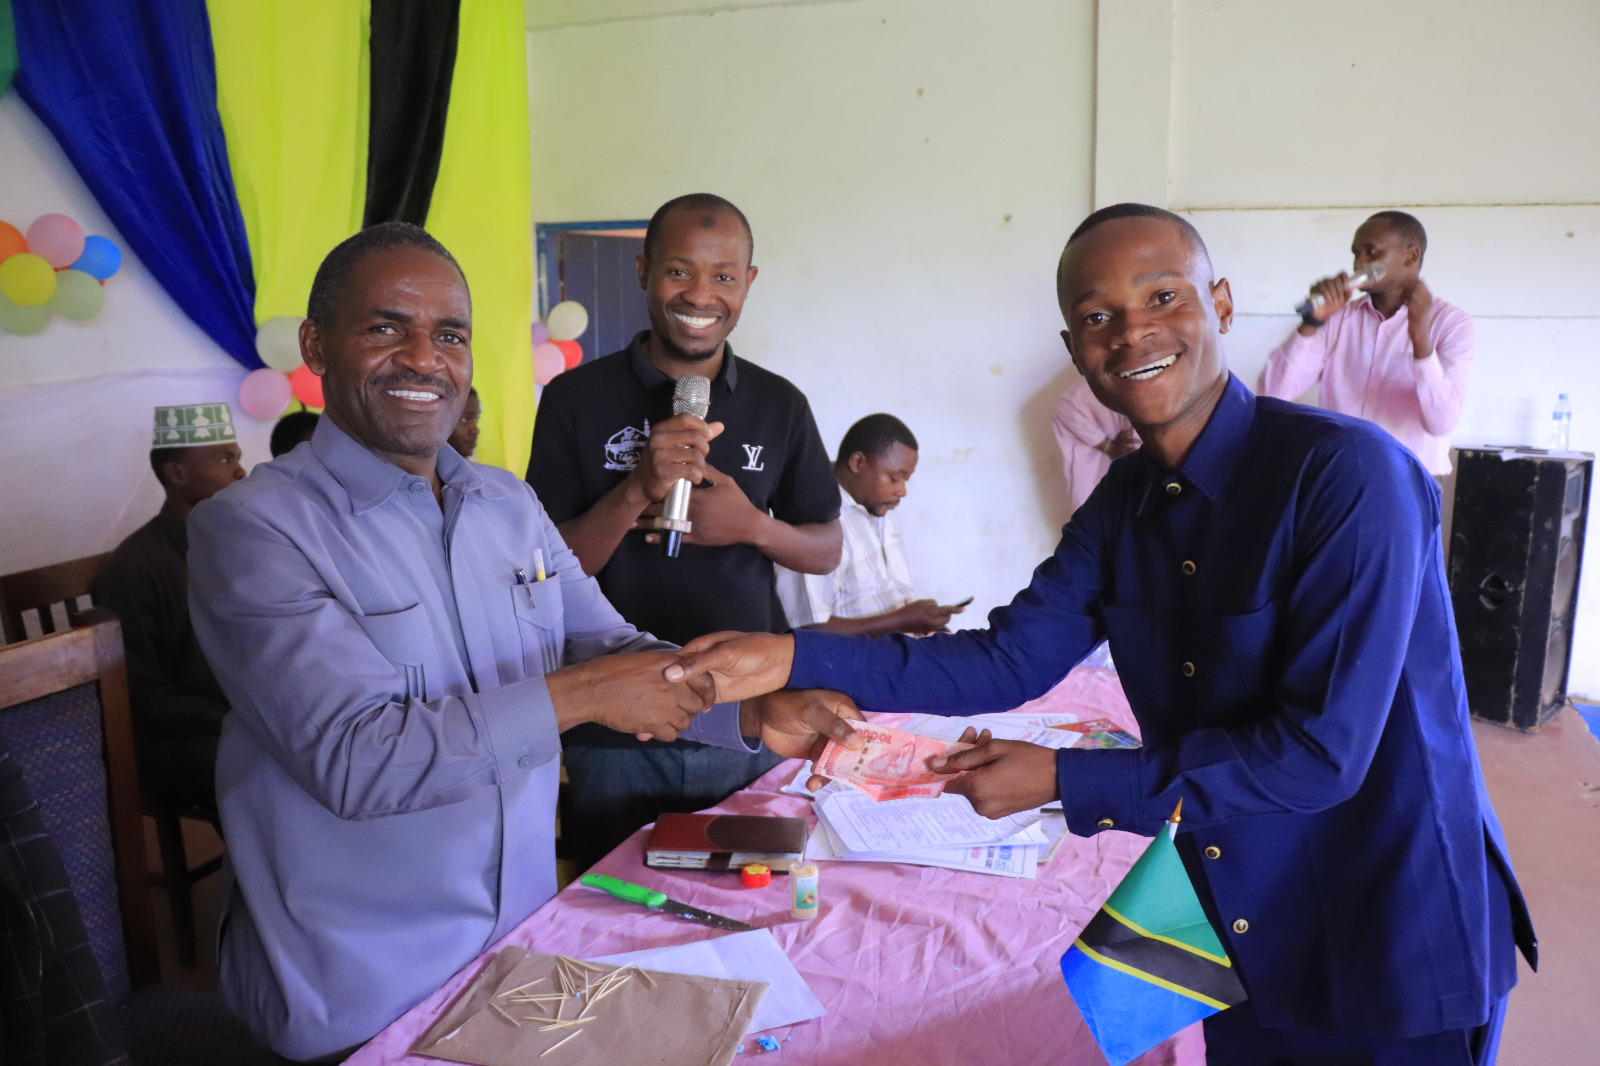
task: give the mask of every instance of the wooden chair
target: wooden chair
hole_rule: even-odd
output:
[[[62,749],[72,741],[60,739],[76,730],[68,704],[83,686],[96,686],[107,806],[105,822],[91,823],[86,833],[69,835],[92,838],[108,828],[125,970],[118,967],[118,950],[95,925],[91,912],[99,909],[86,882],[94,881],[92,853],[104,840],[78,839],[86,860],[78,863],[63,851],[103,974],[111,994],[159,981],[159,962],[148,890],[142,818],[120,625],[109,612],[90,612],[85,625],[0,648],[0,726],[12,740],[13,755],[29,766],[29,739],[39,739],[34,767],[49,770],[32,776],[29,787],[49,819],[76,819],[84,813],[52,809],[51,789],[67,773]]]
[[[73,615],[90,607],[90,590],[105,553],[0,577],[0,623],[8,643],[68,629]],[[181,827],[183,817],[210,820],[215,812],[179,808],[146,791],[143,810],[154,821],[161,863],[161,873],[148,873],[148,880],[167,894],[180,966],[194,967],[197,955],[192,896],[194,883],[221,870],[220,856],[190,868]]]
[[[70,627],[70,615],[90,607],[89,593],[96,573],[105,553],[7,575],[0,576],[0,644],[7,644],[65,630]]]
[[[69,877],[88,938],[134,1066],[211,1066],[222,1061],[234,1066],[272,1066],[285,1062],[261,1044],[218,998],[159,983],[159,959],[146,875],[147,865],[120,623],[108,610],[94,610],[79,616],[73,628],[0,648],[0,728]]]

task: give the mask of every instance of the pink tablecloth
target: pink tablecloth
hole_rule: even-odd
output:
[[[650,869],[643,865],[643,829],[596,866],[599,872],[658,889],[675,899],[770,929],[829,1013],[823,1017],[769,1032],[782,1043],[776,1066],[857,1066],[861,1064],[1000,1064],[1015,1066],[1104,1063],[1061,979],[1058,960],[1145,845],[1140,837],[1109,831],[1090,839],[1068,837],[1035,881],[904,865],[838,862],[822,864],[820,918],[804,923],[789,918],[788,880],[780,874],[767,889],[746,890],[731,875]],[[574,883],[521,924],[505,941],[541,952],[593,957],[641,948],[672,945],[719,935],[706,927],[653,913]],[[412,1044],[485,962],[491,950],[347,1060],[353,1066],[430,1066],[438,1061],[407,1054]],[[1080,667],[1050,693],[1019,711],[1069,710],[1083,718],[1107,716],[1129,728],[1133,723],[1113,672]],[[791,760],[718,806],[718,811],[812,817],[810,801],[778,792],[799,765]],[[1196,1025],[1135,1061],[1144,1066],[1197,1066],[1204,1062],[1203,1036]],[[763,1054],[751,1040],[740,1062]]]

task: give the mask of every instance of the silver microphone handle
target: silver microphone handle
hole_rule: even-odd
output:
[[[1386,273],[1386,267],[1380,262],[1374,262],[1350,278],[1350,286],[1352,290],[1375,281],[1382,280]],[[1314,292],[1294,310],[1303,317],[1310,314],[1313,310],[1321,307],[1325,301],[1321,293]]]
[[[691,485],[687,479],[677,479],[672,484],[663,502],[663,512],[655,521],[656,527],[662,529],[674,529],[687,533],[691,527],[687,517],[689,508]]]

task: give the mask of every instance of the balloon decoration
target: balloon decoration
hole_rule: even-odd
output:
[[[578,365],[583,359],[582,349],[576,339],[587,330],[589,322],[588,312],[579,302],[568,300],[556,304],[547,314],[543,323],[536,321],[532,323],[531,332],[533,365],[536,384],[542,387],[559,374]]]
[[[239,390],[240,406],[250,417],[261,420],[275,420],[289,406],[294,395],[289,376],[283,372],[269,367],[255,370],[246,375]]]
[[[24,236],[16,227],[4,221],[0,221],[0,263],[15,254],[27,251],[27,244]]]
[[[120,269],[122,256],[119,248],[107,238],[97,235],[91,235],[85,238],[84,253],[71,265],[72,269],[83,271],[100,281],[106,280]]]
[[[45,304],[55,292],[57,281],[55,271],[47,260],[31,252],[23,252],[11,256],[0,264],[0,294],[19,306],[26,307],[35,307]]]
[[[303,365],[299,341],[299,331],[303,318],[295,316],[275,316],[260,325],[255,344],[258,355],[268,367],[286,374],[291,373]]]
[[[122,253],[112,240],[96,235],[85,236],[78,223],[64,214],[46,214],[34,220],[25,234],[14,225],[0,220],[0,330],[19,336],[35,335],[47,326],[53,313],[73,321],[86,321],[99,313],[104,303],[104,282],[120,270]]]
[[[544,386],[566,368],[564,352],[556,343],[546,342],[533,349],[532,357],[535,381],[537,385]]]
[[[554,305],[546,316],[545,321],[549,337],[553,341],[572,341],[582,335],[588,327],[589,316],[587,311],[579,302],[568,300]]]
[[[104,290],[99,281],[87,273],[76,269],[67,269],[57,273],[55,291],[45,307],[67,319],[75,321],[86,321],[98,313],[104,303]]]
[[[299,368],[293,371],[289,376],[293,396],[308,408],[323,408],[325,405],[322,379],[313,373],[309,367],[303,364]]]
[[[22,307],[0,294],[0,328],[11,334],[19,336],[30,336],[41,332],[49,322],[50,312],[43,307]]]
[[[46,214],[36,219],[26,232],[29,251],[43,258],[55,269],[66,269],[84,254],[85,236],[81,227],[69,217],[61,214]]]

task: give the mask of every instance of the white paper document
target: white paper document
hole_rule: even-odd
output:
[[[837,861],[890,862],[944,868],[1018,878],[1032,879],[1037,876],[1037,865],[1043,846],[1036,844],[997,844],[942,848],[916,849],[907,851],[857,854],[846,851],[825,821],[821,820],[808,841],[806,861]]]
[[[806,760],[792,779],[779,790],[786,794],[800,796],[814,801],[823,797],[845,791],[853,791],[849,785],[839,781],[830,781],[817,792],[811,792],[806,786],[809,779],[815,772],[812,761]]]
[[[962,717],[951,717],[928,714],[914,714],[899,728],[903,731],[930,738],[953,741],[958,740],[966,728],[987,729],[998,739],[1022,741],[1053,749],[1071,748],[1078,743],[1083,734],[1051,727],[1059,724],[1077,722],[1076,716],[1064,713],[1019,715],[1008,713]]]
[[[999,843],[1046,843],[1041,831],[1025,835],[1043,816],[1038,810],[1023,811],[997,820],[980,816],[963,796],[946,794],[938,797],[877,801],[852,789],[818,800],[818,810],[850,853],[903,851],[917,849]]]
[[[827,1013],[768,929],[756,929],[670,947],[647,949],[595,958],[590,961],[615,965],[632,965],[661,972],[713,978],[763,981],[769,986],[761,999],[748,1032],[752,1033],[820,1017]]]

